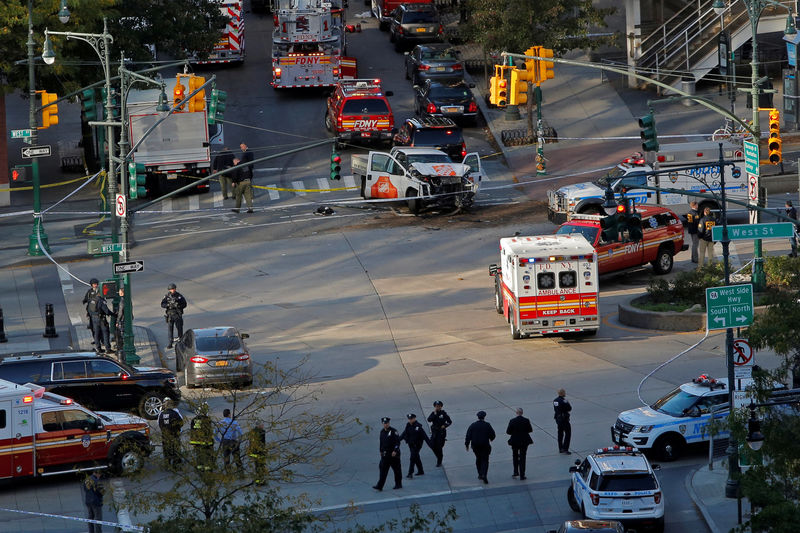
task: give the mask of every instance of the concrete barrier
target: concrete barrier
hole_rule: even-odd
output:
[[[636,303],[644,301],[649,297],[645,294],[632,298],[628,303],[620,303],[618,307],[618,316],[621,323],[628,326],[644,329],[685,332],[700,331],[704,330],[706,326],[706,312],[683,312],[661,312],[645,310],[634,306]],[[755,306],[754,315],[760,315],[766,311],[767,306]]]

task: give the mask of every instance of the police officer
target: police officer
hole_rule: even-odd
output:
[[[94,336],[94,328],[92,322],[91,314],[89,311],[89,302],[93,299],[95,295],[99,293],[99,282],[97,278],[91,278],[90,281],[90,287],[87,291],[82,301],[86,308],[88,321],[87,327],[92,333]],[[91,343],[94,344],[94,339]]]
[[[698,262],[698,244],[699,246],[698,225],[701,217],[698,211],[698,205],[697,201],[690,201],[690,210],[685,216],[686,227],[691,239],[691,260],[694,264]]]
[[[467,431],[465,439],[465,447],[468,452],[471,444],[476,460],[476,467],[479,479],[488,484],[487,474],[488,476],[489,457],[491,453],[491,442],[497,437],[491,424],[485,421],[486,412],[481,410],[476,415],[478,419],[470,425]]]
[[[263,422],[259,420],[255,424],[248,432],[246,436],[247,442],[247,454],[253,460],[254,474],[256,479],[254,480],[256,485],[262,485],[265,483],[266,471],[266,433]]]
[[[389,417],[382,417],[383,428],[380,433],[380,454],[381,458],[379,466],[379,481],[373,488],[381,492],[384,485],[390,468],[393,470],[395,482],[394,490],[402,488],[402,484],[400,440],[399,435],[395,428],[391,427]]]
[[[168,399],[164,401],[164,406],[158,417],[158,424],[162,434],[162,441],[165,460],[173,467],[179,465],[181,461],[180,436],[181,429],[184,423],[184,419],[173,400]]]
[[[238,158],[233,160],[234,168],[229,175],[234,185],[235,208],[231,210],[235,213],[239,213],[241,206],[243,196],[247,205],[247,213],[253,213],[253,199],[252,176],[252,168],[248,172],[248,167]],[[252,155],[249,151],[247,153]]]
[[[513,473],[512,477],[516,478],[518,475],[520,480],[526,480],[526,461],[527,449],[529,445],[534,444],[530,434],[533,430],[529,419],[523,416],[523,409],[518,407],[516,410],[516,417],[511,419],[508,424],[506,433],[510,436],[508,443],[511,447],[512,453]]]
[[[204,402],[198,408],[195,416],[192,420],[190,426],[190,444],[195,448],[196,462],[196,466],[198,470],[207,471],[211,471],[214,465],[214,433],[211,419],[208,415],[208,404]]]
[[[109,324],[106,317],[115,315],[108,307],[105,299],[100,292],[97,292],[89,302],[88,309],[93,328],[95,351],[99,354],[103,353],[103,346],[105,346],[105,352],[112,353],[110,342]]]
[[[173,341],[177,339],[174,336],[174,330],[177,326],[178,338],[183,337],[183,314],[187,304],[186,299],[177,291],[174,283],[168,284],[168,292],[161,302],[161,307],[165,309],[165,318],[168,325],[169,341],[167,348],[173,348]]]
[[[443,446],[445,445],[447,432],[446,429],[452,424],[452,420],[443,408],[443,402],[438,400],[433,402],[434,409],[426,419],[431,425],[431,447],[437,459],[436,467],[441,467],[443,458]]]
[[[554,416],[557,426],[557,437],[559,448],[559,453],[570,454],[569,448],[571,437],[570,413],[572,409],[571,403],[565,398],[566,392],[563,388],[558,390],[558,396],[553,400],[554,412]]]
[[[425,474],[419,453],[424,442],[431,446],[431,442],[423,426],[418,422],[415,414],[411,413],[407,415],[408,422],[403,432],[400,436],[400,440],[405,440],[408,445],[410,454],[410,460],[407,478],[412,479],[414,470],[416,468],[418,477]]]

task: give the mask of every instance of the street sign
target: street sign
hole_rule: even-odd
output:
[[[135,272],[140,272],[144,270],[144,265],[143,261],[130,261],[126,262],[114,263],[113,266],[114,274],[123,274]]]
[[[737,380],[752,380],[752,366],[734,366],[734,378]]]
[[[51,145],[41,145],[39,146],[34,146],[26,147],[21,149],[21,154],[23,158],[47,157],[51,155]]]
[[[757,143],[745,141],[744,142],[745,170],[747,174],[758,176],[760,171],[759,156],[759,148]]]
[[[747,406],[753,401],[751,397],[748,397],[749,391],[739,390],[734,390],[733,395],[734,407],[739,408]]]
[[[753,296],[752,283],[740,285],[706,288],[707,328],[711,330],[733,327],[742,327],[750,325],[753,321]]]
[[[753,363],[753,353],[752,348],[745,339],[736,339],[733,343],[733,361],[736,366],[747,366],[752,367]]]
[[[24,129],[20,130],[11,130],[11,138],[14,139],[27,138],[32,137],[32,130],[30,129]]]
[[[117,193],[116,196],[115,209],[116,207],[116,214],[118,217],[122,217],[126,216],[126,195],[119,193]]]
[[[792,236],[794,232],[794,224],[790,222],[778,222],[776,223],[744,224],[734,225],[728,225],[728,234],[729,240],[746,240],[776,238],[787,238]],[[715,241],[722,241],[723,226],[717,225],[712,228],[712,239]]]
[[[115,253],[122,252],[124,248],[123,243],[111,243],[107,244],[102,244],[100,248],[100,253]]]

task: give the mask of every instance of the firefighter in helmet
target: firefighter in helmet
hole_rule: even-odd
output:
[[[207,471],[212,471],[214,464],[214,448],[213,429],[212,422],[208,414],[209,410],[208,404],[204,402],[197,407],[196,416],[192,419],[190,427],[190,444],[195,448],[196,462],[196,466],[198,470]]]
[[[247,437],[247,441],[248,445],[247,452],[253,463],[255,480],[256,485],[263,485],[265,482],[266,466],[266,434],[263,422],[259,420],[255,424],[248,432]]]

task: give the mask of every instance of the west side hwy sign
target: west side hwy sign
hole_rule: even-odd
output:
[[[749,326],[753,321],[753,295],[752,284],[738,285],[706,288],[707,328],[710,330]]]

